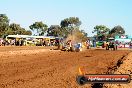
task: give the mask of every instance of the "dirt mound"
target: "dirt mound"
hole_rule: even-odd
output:
[[[130,74],[132,78],[132,53],[130,53],[124,60],[120,66],[114,73],[115,74]],[[132,86],[132,82],[131,82],[127,84],[113,84],[105,85],[105,87],[103,88],[131,88]]]

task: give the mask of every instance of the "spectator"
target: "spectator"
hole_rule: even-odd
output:
[[[130,43],[130,49],[132,49],[132,40]]]
[[[87,49],[91,48],[90,47],[90,42],[89,38],[86,42]]]
[[[46,46],[46,42],[47,41],[43,40],[43,46]]]

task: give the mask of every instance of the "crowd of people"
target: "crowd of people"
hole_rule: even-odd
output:
[[[54,46],[59,44],[59,40],[55,40],[49,41],[42,39],[34,39],[36,40],[32,39],[33,40],[29,39],[31,40],[27,39],[0,39],[0,46],[33,46],[31,45],[38,46]]]
[[[23,46],[24,44],[24,40],[22,39],[17,40],[15,39],[7,39],[9,40],[0,39],[0,46],[7,46],[11,45],[11,46],[15,45],[13,46]]]
[[[30,46],[30,43],[35,46],[58,46],[58,49],[63,48],[66,46],[68,46],[70,51],[71,50],[72,50],[73,47],[80,48],[81,46],[81,44],[77,43],[79,44],[74,44],[74,46],[72,40],[68,40],[65,44],[63,40],[58,40],[60,39],[48,41],[43,39],[38,39],[29,41],[25,39],[5,39],[7,40],[0,38],[0,46],[25,46],[29,44]],[[92,45],[94,47],[95,46],[93,42],[93,45],[92,42],[88,39],[85,43],[85,44],[88,50],[89,49],[91,48]],[[129,48],[132,49],[132,40],[129,44]]]

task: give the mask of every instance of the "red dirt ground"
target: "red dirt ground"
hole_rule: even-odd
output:
[[[107,68],[111,66],[114,66],[121,57],[128,54],[131,51],[124,50],[114,51],[98,50],[94,49],[90,50],[86,50],[81,52],[66,52],[55,50],[51,50],[47,48],[41,47],[0,47],[0,88],[90,88],[91,84],[87,84],[83,86],[79,86],[76,82],[76,76],[79,74],[78,69],[79,67],[83,67],[88,74],[104,74],[107,72]]]

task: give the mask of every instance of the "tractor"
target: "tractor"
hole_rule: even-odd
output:
[[[75,52],[79,52],[81,50],[82,44],[83,43],[80,43],[72,44],[71,41],[69,41],[65,44],[64,44],[61,50],[63,51],[67,51],[70,52],[68,51]]]
[[[98,47],[102,47],[103,48],[104,41],[103,43],[103,41],[99,41],[97,42],[96,43],[97,48]]]
[[[111,50],[109,49],[113,50],[117,50],[117,45],[115,41],[114,42],[114,38],[109,38],[107,42],[106,43],[106,50]]]

